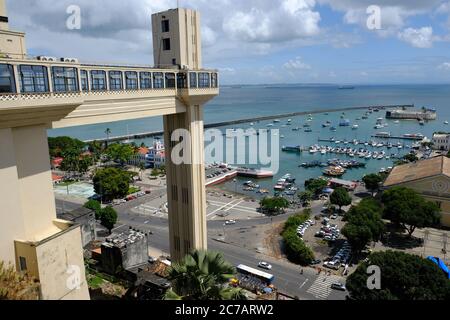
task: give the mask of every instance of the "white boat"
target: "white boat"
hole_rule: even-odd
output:
[[[447,125],[449,124],[449,121],[444,121],[444,124]]]
[[[250,122],[250,126],[254,126],[254,125],[253,121],[251,124]]]
[[[267,127],[273,127],[275,125],[271,124],[267,124]]]
[[[395,124],[399,124],[400,122],[401,121],[398,120],[394,121]]]
[[[356,124],[352,126],[352,130],[357,130],[359,127],[360,126]]]
[[[279,123],[281,121],[278,119],[273,120],[274,123]]]

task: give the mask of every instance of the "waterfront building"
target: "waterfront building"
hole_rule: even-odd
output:
[[[428,200],[437,203],[441,209],[441,223],[443,226],[450,227],[450,159],[444,156],[436,157],[399,166],[394,167],[383,186],[384,190],[396,186],[400,186],[410,188],[418,192]]]
[[[432,141],[433,145],[433,149],[443,151],[450,151],[450,134],[448,133],[436,133],[434,134],[433,135]]]
[[[171,136],[176,129],[187,129],[191,138],[187,146],[192,150],[185,164],[174,165],[169,156],[166,160],[168,194],[170,251],[172,261],[178,261],[194,249],[207,249],[205,173],[204,166],[203,105],[219,94],[218,71],[202,69],[201,54],[200,15],[194,10],[178,8],[152,15],[154,53],[154,66],[106,64],[84,64],[73,58],[37,57],[26,56],[24,33],[9,31],[5,0],[0,1],[0,66],[2,77],[0,89],[0,201],[2,205],[0,212],[0,260],[13,263],[18,271],[27,271],[39,281],[41,298],[53,300],[66,299],[90,299],[85,274],[80,226],[73,222],[57,219],[49,155],[47,129],[102,123],[158,116],[164,116],[164,132],[165,150],[168,155],[181,140],[172,141]],[[81,281],[74,286],[67,286],[68,281],[74,276]]]
[[[137,151],[131,158],[128,162],[129,165],[138,166],[140,166],[140,164],[144,164],[145,168],[149,166],[148,159],[149,148],[145,147],[139,147]]]
[[[411,120],[436,120],[437,116],[436,110],[431,109],[423,108],[419,110],[409,110],[405,108],[401,108],[403,109],[399,109],[386,111],[386,118],[388,119]]]

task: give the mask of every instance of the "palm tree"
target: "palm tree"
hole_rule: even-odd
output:
[[[109,128],[108,127],[105,131],[106,137],[107,135],[106,145],[105,149],[109,148],[108,147],[109,141],[109,136],[111,133],[111,129]]]
[[[226,286],[230,279],[234,278],[235,269],[229,263],[225,261],[221,253],[209,251],[195,251],[188,255],[179,263],[174,263],[169,271],[169,278],[171,279],[173,288],[166,293],[165,300],[246,300],[245,293],[240,289],[230,287]]]

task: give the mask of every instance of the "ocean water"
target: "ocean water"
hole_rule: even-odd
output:
[[[338,86],[257,86],[223,87],[219,96],[205,106],[205,123],[210,123],[254,117],[296,112],[360,106],[413,104],[417,107],[435,108],[438,112],[438,120],[430,122],[421,127],[417,121],[401,121],[399,125],[387,119],[388,127],[378,130],[373,129],[378,117],[384,117],[384,111],[372,113],[367,120],[355,121],[364,114],[363,110],[345,112],[344,117],[350,120],[352,125],[358,123],[359,129],[353,131],[351,127],[339,127],[341,112],[325,114],[314,114],[311,126],[313,132],[309,133],[304,132],[303,124],[308,120],[306,116],[292,117],[292,125],[286,127],[287,119],[283,119],[271,128],[266,127],[272,120],[255,123],[253,127],[257,129],[279,129],[284,138],[280,140],[280,148],[284,145],[301,145],[306,147],[315,144],[335,146],[331,143],[318,142],[318,138],[327,138],[334,137],[340,140],[346,139],[350,141],[354,139],[366,141],[371,140],[371,135],[379,131],[389,132],[393,135],[401,135],[405,133],[421,133],[430,138],[435,131],[450,131],[450,126],[444,124],[445,119],[450,121],[450,85],[392,85],[388,86],[356,86],[354,90],[338,90]],[[110,128],[113,136],[126,134],[128,129],[130,133],[161,130],[163,126],[161,117],[53,130],[49,130],[49,136],[67,135],[84,140],[104,137],[106,128]],[[280,156],[277,163],[280,169],[274,178],[261,180],[257,183],[271,191],[273,186],[282,175],[290,173],[296,177],[300,187],[304,180],[322,175],[322,168],[313,168],[307,169],[299,167],[300,163],[316,160],[324,162],[329,158],[351,159],[347,156],[330,154],[325,155],[304,153],[300,154],[280,152]],[[355,157],[356,161],[366,161],[366,168],[349,170],[342,179],[359,180],[366,172],[378,172],[380,168],[392,166],[392,160],[365,160]],[[239,179],[237,183],[231,182],[226,183],[225,187],[231,190],[242,190],[242,182],[249,179]],[[331,132],[329,128],[322,128],[322,123],[329,120],[337,127],[337,132]],[[250,129],[249,123],[219,128],[223,130],[233,128]],[[397,153],[397,149],[384,149],[388,154]],[[413,141],[401,140],[406,145],[411,145]],[[142,141],[150,145],[153,139],[147,139]],[[296,127],[300,127],[300,131],[291,131]],[[256,164],[248,167],[260,167]],[[395,144],[399,140],[392,140]]]

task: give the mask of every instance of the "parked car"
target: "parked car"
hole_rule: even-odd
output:
[[[332,289],[343,291],[346,291],[346,288],[344,284],[337,282],[338,283],[333,283],[331,286]]]
[[[319,259],[316,259],[312,261],[310,265],[317,265],[321,263],[323,261]]]
[[[258,267],[263,268],[261,269],[271,270],[272,268],[272,267],[269,263],[261,261],[260,263],[259,261]]]
[[[339,215],[333,214],[330,218],[334,220],[338,218],[338,216]]]

